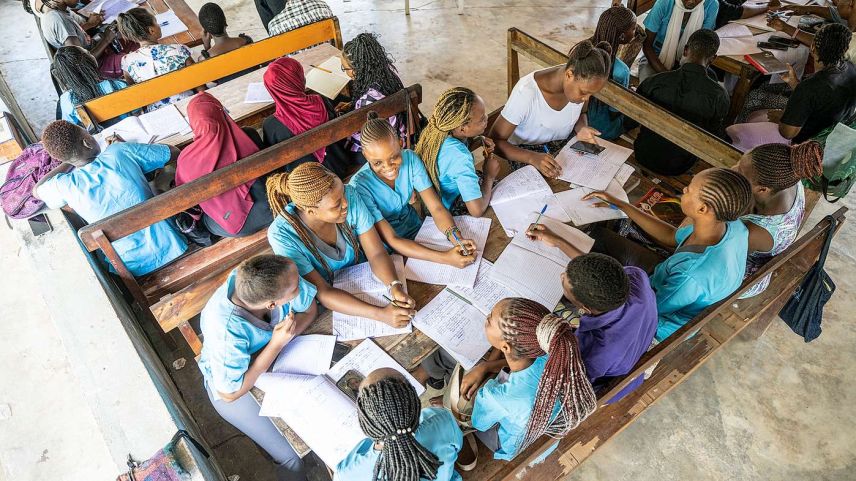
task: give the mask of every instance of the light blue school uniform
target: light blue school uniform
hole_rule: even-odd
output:
[[[304,312],[311,308],[317,291],[314,285],[299,277],[298,284],[299,294],[288,303],[271,311],[269,321],[260,319],[245,309],[235,304],[230,300],[235,288],[236,271],[233,270],[224,284],[219,287],[206,304],[201,313],[200,327],[204,340],[203,348],[198,363],[205,382],[216,396],[216,392],[231,393],[240,390],[244,376],[251,363],[251,356],[270,342],[273,328],[288,315],[289,311]]]
[[[653,47],[656,53],[659,54],[664,43],[667,29],[675,3],[683,0],[658,0],[650,10],[644,22],[644,27],[648,30],[656,33]],[[719,8],[719,0],[704,0],[704,18],[702,26],[703,29],[715,30],[715,23]],[[679,52],[677,58],[680,58],[681,52]],[[683,27],[680,32],[683,33]]]
[[[438,153],[437,164],[441,200],[446,209],[450,208],[459,195],[465,203],[482,197],[481,189],[472,154],[464,143],[450,135],[444,141]]]
[[[428,407],[421,411],[419,426],[414,435],[417,441],[438,457],[442,464],[438,469],[436,481],[460,481],[462,476],[454,470],[454,465],[463,443],[463,435],[451,413],[441,408]],[[374,441],[366,437],[337,466],[333,481],[369,481],[373,479],[374,468],[380,453],[374,449]]]
[[[302,277],[315,270],[329,283],[333,282],[324,266],[304,244],[290,222],[281,216],[277,216],[268,230],[268,240],[275,254],[286,256],[295,262]],[[329,246],[310,232],[310,236],[315,238],[317,249],[332,272],[364,261],[365,257],[360,249],[359,257],[339,227],[336,247]],[[367,208],[354,187],[346,184],[344,188],[346,202],[348,203],[346,221],[356,235],[361,235],[371,229],[380,218]],[[297,217],[297,207],[291,202],[285,209],[290,213]]]
[[[726,233],[716,245],[699,248],[693,246],[685,248],[681,246],[693,231],[693,225],[685,226],[677,230],[675,236],[678,246],[674,254],[657,266],[651,278],[651,285],[656,294],[658,314],[658,325],[655,338],[661,342],[707,307],[727,297],[740,287],[745,273],[748,248],[748,230],[742,222],[738,220],[727,223]]]
[[[402,153],[402,161],[394,190],[373,172],[367,162],[352,176],[349,183],[356,189],[368,209],[372,211],[376,217],[383,218],[388,221],[395,231],[397,236],[413,240],[422,225],[422,220],[410,203],[414,190],[420,192],[434,187],[422,161],[414,151],[405,149]]]
[[[66,173],[57,175],[40,186],[37,191],[38,196],[51,208],[58,208],[67,204],[90,224],[145,201],[154,196],[144,174],[163,167],[170,160],[170,148],[165,145],[116,142],[110,145],[90,163]],[[133,275],[138,276],[149,273],[182,255],[188,247],[185,238],[165,219],[112,243],[119,256]]]
[[[599,131],[603,139],[612,140],[618,138],[624,132],[623,123],[623,115],[615,115],[618,110],[600,101],[589,102],[587,115],[589,125]],[[624,87],[628,89],[630,82],[630,69],[621,59],[615,58],[612,71],[612,80]]]
[[[74,107],[80,103],[74,94],[70,91],[66,91],[60,96],[59,101],[60,110],[62,119],[80,126],[84,126]],[[100,82],[97,87],[102,96],[127,87],[127,85],[124,81],[115,79],[108,79]],[[116,118],[120,120],[128,116],[128,114],[122,114]]]

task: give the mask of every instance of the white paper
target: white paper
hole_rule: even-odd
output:
[[[625,218],[627,216],[620,210],[615,208],[600,206],[603,202],[598,199],[582,200],[584,196],[594,191],[584,187],[577,188],[555,194],[558,202],[570,218],[574,225],[579,226],[602,221]],[[629,201],[627,195],[622,186],[623,185],[614,178],[605,191],[626,202]]]
[[[533,213],[537,215],[546,204],[548,206],[543,215],[561,222],[570,222],[570,219],[560,205],[552,192],[538,191],[529,196],[517,198],[513,201],[493,204],[494,213],[505,231],[508,237],[513,237],[518,232],[527,228],[531,222]]]
[[[563,294],[560,277],[566,266],[560,265],[552,260],[534,253],[517,245],[509,244],[497,260],[491,273],[491,279],[519,293],[521,297],[537,301],[549,309],[553,309],[561,298]]]
[[[311,68],[306,75],[306,88],[314,91],[332,100],[336,98],[341,91],[351,80],[349,76],[342,71],[342,67],[341,60],[337,55],[326,60],[315,68]]]
[[[355,370],[364,376],[368,376],[372,372],[378,369],[385,368],[390,368],[394,369],[403,375],[412,384],[419,396],[426,390],[409,372],[372,341],[367,338],[333,366],[327,374],[334,382],[338,382],[349,370]]]
[[[579,153],[571,149],[570,145],[576,142],[576,136],[567,143],[555,158],[562,168],[562,173],[559,178],[568,182],[598,190],[605,190],[610,182],[616,175],[621,167],[634,151],[602,139],[597,142],[606,149],[597,155]]]
[[[138,6],[137,2],[130,2],[126,0],[96,0],[77,11],[78,13],[87,17],[94,13],[102,13],[104,16],[103,24],[108,24],[113,22],[117,19],[118,15]]]
[[[467,370],[471,369],[484,355],[491,347],[485,336],[484,328],[485,320],[485,314],[475,307],[469,301],[445,288],[419,311],[414,319],[413,324],[436,342],[461,364]]]
[[[563,252],[559,248],[550,246],[545,243],[530,239],[526,234],[526,230],[522,230],[516,234],[512,240],[511,245],[516,245],[536,254],[551,260],[563,267],[570,263],[570,258]],[[589,252],[595,241],[583,232],[566,224],[555,221],[551,219],[542,217],[538,222],[549,229],[554,233],[584,253]],[[533,223],[536,219],[537,215],[532,218]]]
[[[635,171],[634,166],[624,163],[619,169],[617,173],[614,178],[620,186],[624,186],[629,179]]]
[[[726,38],[749,37],[753,36],[753,32],[745,25],[736,23],[728,23],[715,31],[720,38],[721,39]]]
[[[188,28],[175,13],[175,12],[171,9],[156,15],[156,20],[160,26],[162,34],[161,39],[184,32],[189,30]]]
[[[540,173],[535,167],[530,165],[517,170],[509,174],[498,183],[493,190],[490,204],[495,205],[511,201],[540,192],[545,193],[552,193],[551,189]]]
[[[452,266],[419,259],[409,258],[406,264],[405,271],[406,279],[433,284],[473,287],[478,273],[478,267],[486,244],[491,222],[490,218],[478,218],[467,216],[457,216],[453,218],[460,231],[463,239],[469,239],[475,242],[477,249],[476,261],[469,266],[462,269]],[[435,250],[447,250],[454,246],[437,227],[432,217],[426,217],[414,241]]]
[[[107,146],[106,139],[116,134],[126,142],[133,143],[150,143],[154,136],[146,130],[138,117],[130,116],[113,125],[105,128],[94,137],[103,151]]]
[[[493,308],[500,300],[511,297],[520,297],[517,292],[493,280],[491,274],[494,264],[485,259],[482,259],[475,285],[473,288],[459,287],[447,287],[448,290],[458,294],[469,301],[473,306],[480,310],[483,315],[487,316]]]
[[[280,353],[275,361],[271,370],[272,372],[305,375],[323,375],[329,370],[331,363],[336,340],[336,336],[322,335],[300,335],[291,340]]]
[[[191,132],[191,128],[187,121],[174,104],[161,107],[156,110],[144,114],[139,117],[140,122],[149,134],[153,135],[157,135],[156,142],[176,134],[186,134]]]
[[[247,91],[245,97],[244,103],[272,103],[273,100],[270,94],[262,82],[252,82],[247,85]]]
[[[750,55],[764,51],[757,46],[758,40],[754,37],[741,37],[737,38],[720,38],[720,46],[716,55],[725,56],[743,57],[745,55]]]

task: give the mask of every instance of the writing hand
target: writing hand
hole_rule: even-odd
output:
[[[541,153],[534,156],[532,163],[545,177],[551,178],[555,178],[560,175],[562,170],[560,166],[553,156],[547,153]]]

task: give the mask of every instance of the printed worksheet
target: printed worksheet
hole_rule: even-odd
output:
[[[457,216],[453,218],[461,233],[462,238],[473,240],[477,247],[476,261],[469,266],[462,269],[452,266],[419,259],[408,258],[405,268],[406,279],[433,284],[473,287],[478,273],[479,264],[486,244],[491,222],[490,218],[477,218],[469,216]],[[418,243],[435,250],[447,250],[454,246],[437,227],[432,217],[426,217],[415,239]]]
[[[332,381],[337,382],[350,370],[356,370],[365,377],[374,370],[382,368],[391,368],[396,370],[402,374],[413,386],[416,390],[417,394],[420,395],[425,391],[425,387],[420,384],[406,369],[397,362],[388,354],[370,339],[366,339],[339,361],[328,371],[327,375]]]

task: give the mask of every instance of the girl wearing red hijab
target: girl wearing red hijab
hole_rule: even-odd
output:
[[[219,101],[208,93],[204,92],[195,96],[188,104],[187,113],[194,137],[193,142],[181,151],[177,161],[175,181],[177,186],[187,183],[212,172],[230,165],[260,150],[261,140],[254,129],[242,129],[230,118]],[[264,179],[256,179],[199,204],[204,213],[203,221],[210,232],[221,237],[239,237],[252,234],[268,226],[273,221],[265,190]]]

